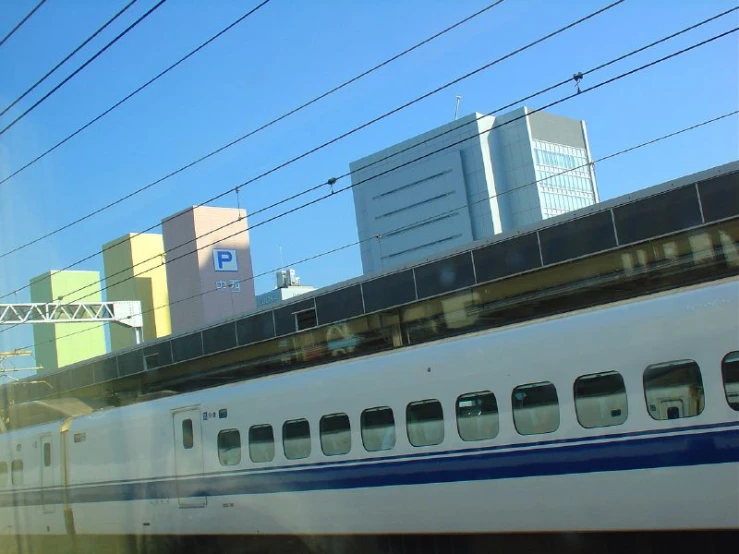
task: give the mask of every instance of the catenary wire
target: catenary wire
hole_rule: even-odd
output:
[[[206,154],[133,191],[54,230],[1,254],[0,259],[12,254],[57,234],[89,219],[175,176],[203,162],[254,135],[280,122],[386,66],[494,8],[504,1],[498,0],[489,5],[391,57],[279,116]],[[207,44],[225,32],[227,28],[194,51],[190,53],[73,133],[7,177],[0,181],[1,185],[38,161],[112,111],[181,63]]]
[[[625,0],[619,0],[584,17],[509,53],[495,60],[425,94],[363,124],[339,136],[270,169],[253,178],[214,196],[196,206],[203,206],[221,198],[233,192],[238,192],[241,188],[254,182],[330,145],[403,109],[457,83],[523,51],[587,20],[616,6]],[[61,269],[60,272],[69,269],[98,256],[107,250],[119,245],[123,241],[115,241],[99,251],[89,255]],[[307,190],[303,191],[260,210],[260,212],[272,208],[285,202],[299,197],[309,192],[325,186],[324,182]],[[570,77],[544,90],[516,102],[521,102],[570,82]],[[30,285],[25,285],[0,297],[0,299],[13,295],[30,287]],[[159,227],[159,222],[139,232],[145,233]],[[508,107],[516,104],[511,102]],[[219,229],[213,229],[209,234]],[[173,217],[179,217],[179,213]]]
[[[0,40],[0,47],[25,23],[47,0],[41,0],[28,14],[24,16],[22,20],[1,39]]]
[[[734,7],[719,13],[715,15],[696,23],[648,44],[636,50],[634,50],[620,57],[580,74],[581,78],[593,72],[623,60],[624,59],[644,51],[666,41],[674,38],[685,33],[695,29],[717,19],[739,10],[739,7]],[[252,216],[292,200],[321,188],[326,184],[322,183],[300,192],[287,198],[281,200],[277,202],[250,214]],[[1,258],[32,244],[60,231],[67,227],[72,225],[100,212],[117,203],[116,202],[92,213],[77,221],[50,233],[24,245],[22,245],[4,254],[0,255]],[[263,174],[255,178],[236,186],[205,201],[198,205],[205,205],[218,199],[232,192],[236,192],[238,194],[240,188],[247,185],[264,176]],[[105,247],[101,252],[97,252],[72,264],[63,269],[68,269],[95,257],[105,251]],[[543,90],[535,94],[538,95],[563,85],[569,83],[571,79],[566,79],[546,90]],[[232,224],[231,222],[202,235],[203,236],[214,233],[223,228]],[[152,230],[158,227],[160,223],[153,225],[140,232],[144,233]],[[386,160],[388,158],[384,158],[358,169],[361,170],[375,164]],[[186,166],[176,171],[176,172],[164,177],[163,180],[177,173],[190,166]],[[481,13],[482,9],[480,12],[477,12],[465,20],[464,20],[454,25],[456,26],[469,19]],[[442,133],[424,141],[421,144],[430,140],[434,140],[446,133]],[[0,298],[6,297],[10,294],[14,294],[28,287],[24,287],[11,293],[7,294]],[[339,180],[350,175],[350,173],[346,173],[335,179]],[[107,248],[112,248],[118,245],[119,243],[109,244]],[[402,150],[392,155],[394,156],[402,153],[406,150]],[[494,6],[494,4],[486,7],[482,10],[486,10]],[[359,78],[358,76],[344,84],[346,84]],[[314,101],[327,95],[329,92],[314,100]],[[139,263],[144,263],[150,260],[145,260]],[[376,68],[381,66],[389,62],[385,62]],[[208,155],[209,156],[216,152],[220,151],[221,149]],[[478,120],[475,120],[468,123],[473,123]],[[414,148],[419,145],[415,145],[410,148]],[[152,183],[156,184],[162,180]],[[303,106],[309,105],[312,101]],[[295,112],[289,112],[287,115]],[[228,147],[228,145],[222,148],[222,149]],[[363,76],[369,72],[365,72]],[[340,85],[338,88],[345,85]],[[426,42],[431,39],[428,38]],[[270,122],[267,126],[272,124]],[[450,132],[454,129],[447,131]],[[253,131],[252,134],[257,131]],[[397,58],[398,56],[391,59]],[[529,96],[526,100],[530,98]],[[274,122],[278,120],[273,120]]]
[[[228,26],[176,62],[136,89],[75,131],[27,163],[4,178],[0,180],[0,185],[4,184],[39,161],[113,111],[183,62],[242,21],[267,2],[264,2]],[[51,234],[53,234],[64,229],[64,227]],[[32,244],[36,241],[29,243]]]
[[[65,63],[115,21],[119,17],[135,4],[139,0],[132,0],[121,9],[84,41],[58,63],[17,98],[4,108],[0,113],[0,118],[9,110],[34,90],[41,84]]]
[[[525,102],[535,97],[550,91],[572,81],[568,78],[520,99],[482,115],[464,124],[435,135],[413,145],[370,163],[358,169],[360,171],[408,151],[416,148],[430,141],[435,140],[444,135],[457,130],[461,127],[474,123],[485,117],[507,109],[511,107]],[[581,76],[586,76],[603,69],[611,65],[677,36],[685,32],[685,28],[683,30],[667,36],[594,67],[584,72],[580,73]],[[326,187],[327,183],[324,182],[305,189],[295,194],[252,212],[250,217],[269,210],[273,208],[302,196],[310,192]],[[225,228],[233,225],[241,219],[240,217],[235,220],[230,221],[195,238],[187,241],[172,248],[169,250],[175,250],[192,243]],[[156,259],[160,256],[157,255],[141,261],[131,267],[121,270],[107,277],[110,278],[134,269],[139,266]],[[299,206],[287,213],[290,213],[327,198],[323,196],[307,204]],[[93,258],[101,253],[97,252],[84,259],[64,268],[68,269],[82,262]],[[249,227],[252,228],[261,225],[288,214],[277,214],[279,215]],[[341,192],[363,183],[363,181],[331,193]],[[26,285],[16,291],[6,294],[3,298],[29,287],[31,285]],[[335,182],[351,175],[351,173],[345,173],[335,180]],[[74,294],[83,290],[88,287],[83,287],[69,293]],[[238,194],[239,187],[227,190],[227,194],[235,190]],[[158,226],[158,224],[141,232],[146,232]],[[106,247],[110,249],[119,243],[114,243]],[[392,168],[384,173],[390,172],[399,168]],[[688,29],[695,28],[695,25],[688,27]],[[548,108],[553,104],[540,109]],[[410,164],[417,160],[411,160]],[[103,253],[106,248],[103,248]]]
[[[132,30],[165,3],[168,0],[159,0],[156,4],[120,33],[59,83],[43,96],[4,127],[0,132],[0,137],[25,117],[83,70],[91,63]]]
[[[398,232],[412,226],[418,225],[431,221],[448,213],[452,213],[470,206],[496,198],[559,176],[591,166],[666,140],[738,114],[739,110],[734,111],[703,121],[670,133],[609,154],[572,168],[565,169],[559,172],[536,180],[530,183],[468,203],[448,211],[397,228],[387,232],[386,234]],[[302,259],[288,264],[287,265],[292,267],[316,260],[379,238],[375,236],[370,236]],[[142,312],[141,315],[154,312],[174,305],[201,297],[222,290],[214,288],[165,304],[151,308]],[[59,338],[45,341],[37,345],[27,345],[21,348],[26,349],[45,344],[55,343],[62,339],[104,327],[107,323],[103,323],[92,328],[88,328],[74,332]],[[243,283],[271,274],[285,266],[281,266],[237,281]],[[197,329],[201,331],[222,324],[226,320]]]
[[[581,91],[568,95],[501,124],[499,128],[564,102],[582,94],[595,90],[646,69],[724,37],[739,30],[738,27],[678,51],[596,84]],[[246,230],[251,230],[286,216],[331,197],[335,194],[346,191],[377,178],[470,140],[489,131],[483,131],[450,144],[363,180],[349,185],[339,190],[310,201],[253,225],[249,226]],[[166,259],[160,266],[182,258],[244,232],[244,228],[237,232],[206,245],[199,246],[192,250],[170,259]],[[86,289],[98,282],[97,281],[69,293],[73,294]],[[131,276],[113,284],[117,285],[135,277]],[[11,329],[19,324],[0,330],[1,333]],[[107,290],[112,284],[101,288],[101,292]],[[82,299],[68,300],[67,303],[73,303]],[[107,277],[118,276],[119,272]],[[227,225],[231,225],[235,222],[231,222]]]

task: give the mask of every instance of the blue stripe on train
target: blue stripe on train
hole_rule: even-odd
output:
[[[80,503],[206,496],[220,496],[413,485],[503,479],[700,465],[739,462],[739,429],[730,429],[697,433],[604,442],[553,446],[544,448],[507,451],[458,452],[451,456],[368,462],[330,466],[325,465],[268,472],[245,471],[179,480],[171,478],[157,481],[84,486],[69,489],[69,503]],[[0,495],[0,506],[63,503],[62,490],[52,490]]]

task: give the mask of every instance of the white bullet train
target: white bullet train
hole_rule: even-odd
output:
[[[0,535],[257,535],[290,535],[701,530],[739,529],[739,280],[734,277],[597,307],[368,356],[96,412],[57,422],[0,433]]]

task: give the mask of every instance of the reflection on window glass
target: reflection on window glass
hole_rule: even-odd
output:
[[[351,449],[351,433],[349,417],[345,414],[341,413],[324,416],[320,419],[320,435],[321,447],[324,454],[328,456],[347,454]]]
[[[241,447],[240,432],[234,429],[220,431],[218,435],[218,454],[220,463],[224,466],[237,465],[241,462]]]
[[[11,468],[12,484],[17,486],[18,485],[23,485],[24,481],[23,464],[23,460],[13,460],[11,463]]]
[[[406,412],[407,432],[409,441],[414,447],[427,446],[439,444],[444,440],[444,429],[443,412],[441,404],[438,400],[430,399],[408,404]]]
[[[575,382],[574,391],[576,412],[579,423],[586,428],[603,427],[621,425],[626,421],[628,414],[627,398],[623,378],[618,372],[611,371],[579,377]]]
[[[475,441],[495,438],[499,431],[499,422],[497,401],[494,394],[488,390],[459,396],[456,405],[458,431],[461,439],[465,441]]]
[[[722,370],[723,380],[726,398],[732,409],[739,411],[739,351],[728,354],[722,361]]]
[[[700,370],[696,362],[692,360],[682,360],[653,365],[646,368],[643,378],[647,408],[650,415],[653,419],[660,420],[675,419],[698,416],[704,409],[704,394]]]
[[[272,425],[255,425],[250,428],[249,433],[249,453],[251,461],[257,463],[269,462],[273,460],[275,455],[274,436]]]
[[[183,446],[185,449],[189,449],[193,448],[194,442],[193,428],[193,424],[191,419],[186,419],[182,421],[182,436]]]
[[[305,419],[298,419],[285,422],[283,426],[283,444],[285,455],[287,459],[299,459],[306,458],[310,455],[311,451],[310,431],[309,422]]]
[[[519,434],[525,435],[551,433],[558,429],[560,422],[560,415],[558,401],[558,397],[555,386],[550,382],[542,382],[523,385],[515,388],[512,394],[513,416],[515,426]]]
[[[582,149],[536,140],[533,142],[536,177],[538,182],[539,198],[544,219],[594,204],[595,200],[586,151]],[[569,170],[563,174],[562,169]]]
[[[51,465],[51,444],[47,442],[43,444],[43,462],[45,467],[50,467]]]
[[[363,445],[366,450],[372,452],[390,450],[395,446],[396,436],[394,417],[392,409],[388,407],[377,407],[364,410],[361,416],[361,429]]]
[[[0,462],[0,487],[4,487],[7,486],[8,476],[8,467],[7,462]]]

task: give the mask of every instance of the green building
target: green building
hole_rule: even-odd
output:
[[[106,353],[105,328],[100,322],[90,323],[35,324],[33,328],[36,362],[46,370],[52,370]],[[100,273],[95,271],[49,271],[30,280],[31,301],[35,303],[50,303],[61,299],[62,303],[75,302],[102,302],[101,294]]]

